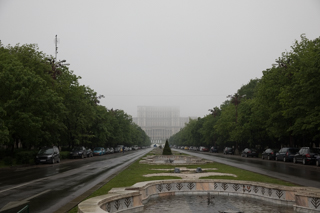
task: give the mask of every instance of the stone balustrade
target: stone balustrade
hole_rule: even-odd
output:
[[[144,205],[150,197],[160,196],[192,194],[196,195],[209,193],[213,195],[236,196],[246,196],[244,197],[259,199],[278,204],[292,206],[296,212],[320,213],[320,190],[316,188],[306,187],[293,187],[255,182],[232,180],[220,180],[214,179],[189,180],[178,180],[163,180],[143,182],[137,183],[130,187],[111,189],[108,194],[92,198],[84,201],[78,205],[78,213],[102,213],[127,212],[125,213],[139,212],[143,211]]]

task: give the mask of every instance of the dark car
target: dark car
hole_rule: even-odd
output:
[[[218,153],[218,149],[216,147],[212,146],[210,149],[210,152],[213,153]]]
[[[279,150],[272,149],[268,148],[270,149],[266,149],[262,154],[262,159],[274,160],[276,158],[276,154],[278,151]]]
[[[241,156],[244,157],[258,157],[258,153],[255,149],[247,148],[246,148],[242,151]]]
[[[93,151],[90,149],[86,149],[87,157],[93,157]]]
[[[60,154],[59,150],[56,146],[52,146],[50,147],[44,147],[40,149],[35,158],[35,162],[36,164],[43,163],[51,163],[53,164],[57,162],[58,163],[60,163]]]
[[[71,158],[86,158],[87,156],[87,152],[85,148],[86,147],[80,146],[76,147],[74,147],[70,153],[71,154],[69,154]]]
[[[276,153],[276,156],[275,160],[278,161],[282,161],[286,162],[293,161],[293,159],[295,155],[299,150],[299,148],[289,147],[284,147],[280,149],[279,152]]]
[[[224,152],[223,150],[223,154],[229,154],[234,155],[234,149],[230,147],[225,147]]]
[[[293,159],[293,163],[302,162],[302,164],[312,164],[316,162],[317,157],[320,153],[320,149],[316,148],[306,147],[302,147],[299,151],[294,157]]]

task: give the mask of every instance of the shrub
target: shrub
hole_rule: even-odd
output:
[[[8,156],[6,156],[6,158],[5,156],[3,160],[5,165],[13,165],[13,158]]]
[[[172,155],[172,152],[168,142],[168,141],[167,139],[163,150],[162,156],[163,155]]]
[[[60,157],[61,161],[63,159],[65,159],[69,158],[69,151],[61,151],[60,153]]]
[[[68,152],[72,151],[71,150],[71,148],[64,146],[61,147],[61,152],[67,151]]]
[[[7,155],[7,154],[6,150],[2,149],[0,149],[0,160],[5,158]]]
[[[33,163],[35,157],[37,153],[37,151],[20,151],[15,154],[16,162],[18,164],[28,164]]]

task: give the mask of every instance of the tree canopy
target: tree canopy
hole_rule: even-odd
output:
[[[98,146],[115,146],[118,144],[129,146],[136,145],[143,146],[151,144],[149,138],[143,130],[132,122],[132,118],[122,110],[116,109],[109,109],[99,104],[99,100],[104,95],[98,95],[94,90],[87,86],[78,84],[80,77],[76,75],[61,63],[41,52],[36,45],[21,45],[3,47],[0,43],[0,145],[13,149],[19,144],[28,149],[49,145],[54,145],[72,147],[77,145],[81,145],[89,147]]]
[[[276,59],[277,65],[263,71],[263,76],[259,79],[252,79],[236,91],[234,95],[229,95],[227,100],[219,106],[208,110],[212,113],[196,120],[192,120],[179,132],[170,138],[170,144],[190,146],[210,145],[215,146],[236,146],[237,143],[239,147],[254,146],[263,148],[268,147],[295,146],[320,146],[319,142],[320,134],[320,63],[320,37],[313,40],[306,39],[305,35],[301,35],[301,41],[295,41],[289,52],[282,53],[280,58]]]

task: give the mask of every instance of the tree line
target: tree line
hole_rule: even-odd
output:
[[[109,109],[99,104],[104,95],[98,95],[94,90],[89,87],[84,85],[80,85],[79,80],[81,77],[76,75],[64,65],[64,61],[57,61],[52,57],[40,51],[36,44],[9,46],[4,47],[0,41],[0,147],[4,147],[12,150],[20,144],[24,149],[30,149],[43,146],[52,145],[62,146],[71,148],[77,145],[81,145],[91,147],[99,146],[112,147],[118,144],[129,146],[134,145],[144,146],[151,144],[149,137],[146,134],[139,126],[132,122],[132,117],[120,109]]]
[[[192,120],[180,131],[170,138],[170,144],[189,146],[233,146],[237,148],[251,147],[264,148],[279,148],[282,146],[292,146],[296,147],[307,146],[314,146],[319,147],[320,129],[320,37],[313,40],[307,39],[305,35],[301,35],[301,41],[295,41],[290,50],[281,54],[272,68],[264,70],[261,79],[251,79],[248,83],[244,85],[233,95],[229,95],[225,101],[218,107],[211,108],[209,114],[201,118]]]

